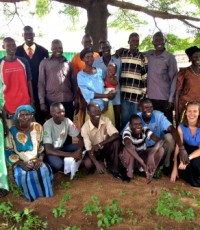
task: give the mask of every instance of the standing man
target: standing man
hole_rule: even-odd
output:
[[[146,94],[146,82],[147,64],[147,60],[141,52],[140,53],[138,49],[139,43],[139,36],[138,34],[134,32],[129,35],[128,43],[130,47],[128,48],[130,49],[123,49],[120,55],[121,60],[122,64],[121,73],[121,103],[122,125],[122,129],[126,125],[129,120],[130,116],[138,111],[138,103],[142,97]]]
[[[151,50],[146,53],[148,60],[147,86],[147,93],[155,109],[163,112],[168,119],[172,122],[172,112],[174,105],[174,100],[176,87],[177,75],[178,72],[177,67],[177,63],[174,55],[171,54],[165,50],[165,39],[162,32],[156,32],[153,37],[153,44],[156,50]]]
[[[115,63],[117,67],[116,75],[118,79],[118,84],[116,89],[117,91],[117,93],[115,97],[112,101],[113,106],[114,110],[115,118],[115,124],[117,129],[120,130],[120,106],[121,102],[120,97],[120,86],[119,81],[121,74],[121,61],[120,59],[115,57],[116,56],[111,56],[111,47],[109,41],[108,41],[105,40],[100,42],[100,49],[102,53],[102,56],[95,60],[94,61],[93,66],[102,69],[102,76],[104,80],[107,74],[107,70],[108,64],[113,63]]]
[[[40,63],[43,59],[48,58],[48,50],[47,50],[43,47],[39,45],[34,42],[35,33],[33,32],[33,28],[29,26],[25,26],[23,35],[25,43],[17,47],[16,54],[18,56],[26,58],[26,59],[29,63],[31,69],[32,77],[33,94],[34,98],[36,112],[35,114],[35,118],[38,123],[43,124],[45,120],[45,114],[40,111],[40,107],[38,95],[38,87],[39,67]]]
[[[85,101],[81,93],[80,89],[78,89],[78,95],[77,95],[79,99],[78,98],[79,104],[79,113],[77,110],[78,114],[78,127],[80,130],[85,120],[86,110],[87,103]],[[75,77],[77,78],[77,73],[85,68],[85,63],[81,60],[80,56],[80,52],[73,57],[71,62],[72,64]],[[85,48],[92,50],[93,43],[93,39],[92,38],[89,34],[85,34],[82,39],[82,41],[83,49],[87,49]],[[95,60],[96,59],[99,58],[99,54],[95,52],[93,52],[93,56]]]
[[[57,39],[52,41],[51,48],[52,52],[52,56],[46,59],[42,60],[40,66],[39,70],[38,91],[40,106],[41,111],[48,112],[51,104],[58,102],[62,103],[65,109],[66,115],[69,119],[73,121],[74,107],[73,103],[75,102],[76,107],[76,103],[75,101],[76,97],[77,85],[77,79],[73,76],[73,72],[72,68],[70,64],[63,55],[63,46],[61,41]]]
[[[5,104],[4,103],[3,113],[8,129],[12,124],[12,119],[15,112],[17,108],[21,105],[29,104],[34,105],[33,93],[32,88],[31,77],[31,73],[29,65],[26,59],[19,57],[15,56],[16,49],[16,45],[14,39],[10,37],[6,37],[3,41],[3,47],[6,51],[6,56],[0,60],[0,80],[3,85],[3,93]]]

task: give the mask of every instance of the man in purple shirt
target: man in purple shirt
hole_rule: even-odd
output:
[[[58,102],[62,103],[66,111],[66,115],[69,119],[73,121],[73,116],[74,112],[73,103],[75,101],[76,97],[77,85],[77,81],[75,77],[73,77],[73,73],[71,65],[65,58],[62,54],[63,54],[63,49],[62,42],[57,39],[52,41],[52,45],[51,48],[52,52],[52,56],[48,58],[43,60],[40,64],[39,71],[38,90],[38,94],[40,102],[40,107],[41,111],[48,112],[51,104]]]
[[[172,112],[174,104],[175,88],[176,90],[177,73],[178,73],[176,60],[174,56],[165,50],[165,39],[162,32],[156,32],[153,37],[153,44],[156,50],[151,50],[146,53],[148,60],[147,86],[147,93],[149,98],[150,98],[154,108],[156,110],[162,111],[168,119],[172,122]]]

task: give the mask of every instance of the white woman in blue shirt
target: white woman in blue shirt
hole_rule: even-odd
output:
[[[187,182],[196,187],[200,187],[200,105],[198,102],[194,101],[190,101],[186,106],[186,110],[183,122],[178,126],[178,132],[186,150],[188,154],[189,162],[187,165],[182,162],[179,163],[178,158],[179,149],[176,145],[175,155],[174,153],[174,163],[173,170],[171,174],[171,182],[175,182],[178,177],[182,178]]]

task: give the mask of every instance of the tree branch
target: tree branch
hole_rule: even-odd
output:
[[[107,0],[107,4],[124,9],[132,10],[140,12],[142,12],[148,15],[156,18],[169,19],[187,20],[196,21],[200,21],[200,18],[184,15],[171,14],[171,13],[155,10],[149,9],[146,7],[141,6],[131,3],[123,1],[113,0]],[[192,23],[191,26],[193,26]]]

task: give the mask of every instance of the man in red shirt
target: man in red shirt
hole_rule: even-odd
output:
[[[0,79],[3,87],[2,88],[4,98],[5,102],[4,107],[4,117],[7,119],[11,119],[17,108],[21,105],[30,104],[34,104],[32,88],[31,77],[31,73],[29,65],[27,61],[23,58],[15,56],[16,49],[16,45],[14,39],[8,37],[3,40],[3,47],[6,51],[6,56],[0,60]]]

